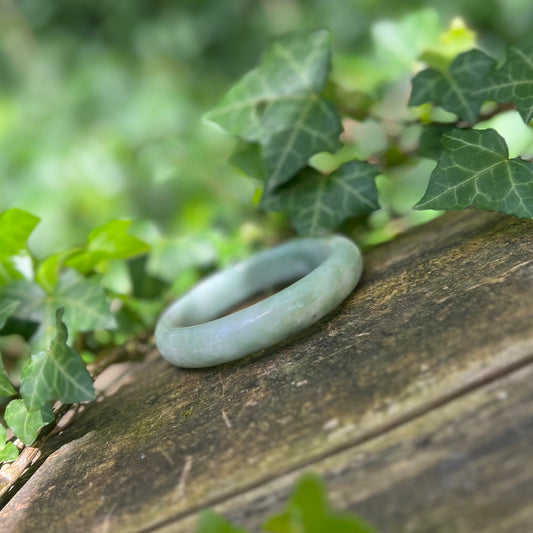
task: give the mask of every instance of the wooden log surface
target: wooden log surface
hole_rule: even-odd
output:
[[[533,532],[532,386],[533,362],[533,222],[495,214],[471,211],[449,214],[366,253],[364,278],[349,299],[333,314],[287,341],[237,362],[212,369],[188,370],[173,368],[158,356],[132,367],[122,388],[85,409],[72,426],[47,441],[39,461],[23,480],[4,497],[0,518],[0,530],[8,532],[49,531],[193,531],[197,511],[210,506],[256,532],[265,516],[279,509],[301,471],[319,471],[330,488],[334,507],[356,510],[384,532]]]

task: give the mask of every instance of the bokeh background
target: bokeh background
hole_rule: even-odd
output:
[[[239,245],[280,222],[274,217],[260,216],[253,202],[255,186],[225,162],[234,141],[201,117],[246,70],[256,65],[263,50],[277,36],[290,31],[328,27],[334,36],[334,79],[349,94],[356,90],[381,91],[401,72],[411,69],[425,46],[433,45],[455,16],[460,16],[476,33],[479,45],[498,56],[507,44],[526,38],[533,24],[532,0],[430,0],[426,1],[340,0],[0,0],[0,212],[13,206],[27,210],[43,219],[29,242],[36,256],[41,256],[84,241],[89,230],[114,218],[135,219],[134,231],[150,240],[159,235],[196,242],[210,241],[220,253],[237,254]],[[395,110],[394,91],[390,92],[389,111]]]

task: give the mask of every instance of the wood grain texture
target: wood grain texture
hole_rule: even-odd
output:
[[[161,359],[141,364],[132,381],[106,400],[88,406],[74,425],[47,443],[39,467],[0,512],[0,522],[6,531],[117,531],[177,530],[180,521],[188,527],[196,511],[206,506],[223,506],[255,527],[262,514],[276,509],[289,486],[284,480],[307,468],[322,469],[333,488],[334,505],[356,508],[387,531],[428,531],[423,512],[417,506],[405,521],[409,467],[419,479],[427,499],[432,492],[443,497],[431,531],[463,531],[443,528],[456,503],[454,491],[442,492],[443,478],[424,474],[424,464],[430,470],[448,459],[449,468],[467,472],[469,460],[476,457],[477,431],[486,434],[487,442],[496,442],[497,420],[494,427],[463,424],[471,396],[488,382],[495,382],[528,363],[533,353],[533,224],[529,221],[482,212],[451,213],[367,253],[362,283],[340,309],[293,338],[238,362],[211,369],[186,371],[172,367]],[[484,484],[500,484],[501,468],[497,456],[480,478]],[[359,470],[374,473],[364,493],[353,484]],[[427,420],[435,425],[434,433],[447,444],[436,446],[418,421]],[[458,420],[462,429],[456,436],[443,432],[441,420]],[[523,445],[517,431],[499,443],[510,451]],[[517,501],[506,520],[521,520]],[[424,460],[414,466],[408,464],[419,448]],[[450,402],[464,398],[465,406],[455,413]],[[374,443],[397,439],[391,451]],[[500,407],[510,406],[503,418],[514,416],[511,402],[499,402]],[[449,478],[460,493],[461,479],[450,474]],[[519,493],[510,476],[507,488]],[[405,440],[392,436],[405,429]],[[251,503],[263,501],[261,513]],[[531,423],[523,409],[523,424]],[[258,501],[252,495],[264,489]],[[456,445],[457,459],[449,451]],[[523,481],[529,489],[531,476]],[[376,451],[363,451],[374,444]],[[427,443],[413,448],[413,442]]]
[[[302,471],[311,471],[320,475],[327,483],[330,497],[337,507],[354,511],[372,521],[384,533],[410,532],[425,533],[530,533],[533,522],[533,456],[530,449],[533,438],[533,387],[533,365],[529,364],[396,428],[316,463],[307,468],[277,478],[255,489],[219,504],[213,509],[254,532],[273,509],[281,508]],[[159,533],[186,533],[194,530],[196,516],[192,515],[157,529]]]

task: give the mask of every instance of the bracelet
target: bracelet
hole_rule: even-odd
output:
[[[314,323],[338,306],[352,292],[362,273],[362,258],[359,249],[352,241],[340,236],[322,238],[298,238],[257,254],[225,270],[208,277],[166,309],[157,323],[155,334],[156,344],[161,354],[170,362],[181,367],[196,368],[216,365],[240,358],[267,347]],[[262,301],[226,316],[221,316],[234,306],[266,289],[288,282],[292,284]]]

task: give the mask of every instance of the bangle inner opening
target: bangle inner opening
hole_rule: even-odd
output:
[[[303,239],[287,246],[282,245],[275,249],[260,253],[240,263],[207,278],[180,299],[167,313],[165,318],[171,327],[184,327],[197,325],[223,317],[249,306],[285,288],[301,279],[323,263],[332,251],[327,242],[308,239]]]

